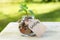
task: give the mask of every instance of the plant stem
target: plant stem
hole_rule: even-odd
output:
[[[28,17],[28,12],[26,11],[27,19]]]

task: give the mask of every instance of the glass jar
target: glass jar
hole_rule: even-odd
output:
[[[20,22],[19,23],[19,29],[22,34],[22,36],[35,36],[35,35],[32,30],[29,29],[28,24],[29,19],[32,19],[30,20],[34,19],[34,16],[28,16],[28,19],[27,16],[23,16]]]

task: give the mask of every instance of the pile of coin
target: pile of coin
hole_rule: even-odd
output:
[[[34,18],[30,16],[31,17],[26,18],[28,17],[23,17],[21,21],[19,23],[19,29],[21,33],[31,36],[36,34],[33,34],[33,31],[29,29],[28,25],[29,27],[29,21],[33,19],[34,19]]]

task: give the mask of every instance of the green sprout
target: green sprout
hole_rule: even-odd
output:
[[[34,14],[32,10],[28,10],[28,8],[26,4],[21,4],[20,8],[22,8],[18,11],[20,12],[24,11],[26,14],[28,18],[28,12],[32,15],[34,16]]]

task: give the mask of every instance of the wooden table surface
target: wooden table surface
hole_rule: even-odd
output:
[[[36,37],[32,37],[26,36],[27,37],[22,36],[22,35],[19,31],[18,26],[19,26],[17,22],[10,22],[6,27],[0,34],[0,40],[60,40],[60,22],[41,22],[46,26],[47,30],[46,28],[46,33],[42,36],[38,38],[39,37],[34,36]]]

